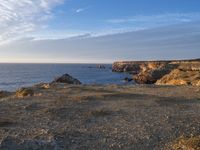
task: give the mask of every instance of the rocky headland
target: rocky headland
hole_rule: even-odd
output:
[[[133,79],[134,79],[136,83],[143,84],[148,84],[169,85],[187,85],[200,86],[200,59],[197,59],[193,60],[182,60],[162,61],[131,61],[117,62],[113,63],[113,65],[112,70],[116,72],[127,72],[133,75]]]

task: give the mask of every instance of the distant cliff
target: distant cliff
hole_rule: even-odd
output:
[[[200,59],[196,59],[194,60],[180,60],[160,61],[129,61],[117,62],[113,63],[113,65],[112,70],[116,72],[128,72],[131,74],[133,74],[133,78],[137,83],[142,84],[149,84],[170,85],[200,85]]]

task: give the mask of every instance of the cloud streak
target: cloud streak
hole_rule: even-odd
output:
[[[52,16],[51,10],[57,5],[63,2],[63,0],[50,0],[52,1],[46,0],[5,0],[0,0],[0,44],[4,43],[17,38],[21,35],[33,31],[42,27],[43,23],[51,18]]]
[[[79,8],[75,10],[76,13],[80,13],[90,8],[88,7],[90,6],[83,8]]]
[[[106,20],[106,22],[114,24],[133,24],[137,26],[137,25],[149,26],[168,25],[172,24],[183,23],[187,22],[196,21],[200,20],[200,13],[165,13],[167,14],[151,15],[146,16],[144,15],[139,15],[131,17],[125,18],[114,19]]]
[[[25,58],[32,60],[35,62],[102,62],[112,62],[116,60],[142,60],[165,59],[177,59],[196,58],[200,57],[199,48],[200,50],[200,22],[195,23],[183,23],[178,25],[174,25],[145,30],[130,32],[104,36],[92,37],[88,35],[83,36],[74,38],[51,40],[39,40],[35,41],[31,39],[24,39],[20,41],[16,41],[8,45],[4,45],[0,46],[0,50],[1,49],[6,51],[0,51],[0,58],[1,62],[4,58],[13,58],[6,61],[13,61],[17,58],[20,59],[15,61],[26,61]]]

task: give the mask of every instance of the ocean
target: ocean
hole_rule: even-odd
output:
[[[55,78],[67,73],[74,77],[78,79],[84,84],[126,84],[123,80],[124,78],[129,76],[128,74],[124,73],[120,73],[112,72],[112,68],[111,70],[112,65],[110,64],[103,65],[107,68],[103,69],[99,69],[96,64],[0,64],[0,90],[14,91],[15,90],[21,87],[26,87],[31,86],[38,83],[47,83],[53,81]]]

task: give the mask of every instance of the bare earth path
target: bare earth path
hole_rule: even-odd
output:
[[[143,85],[124,86],[108,85],[110,86],[86,85],[79,86],[59,84],[53,86],[48,89],[33,88],[35,94],[31,97],[18,98],[13,95],[0,99],[0,138],[1,142],[0,149],[5,150],[15,149],[20,150],[31,149],[61,150],[66,149],[72,150],[109,149],[152,150],[163,149],[166,145],[181,136],[185,136],[200,135],[200,87],[181,86],[179,87],[173,86],[141,86]]]

